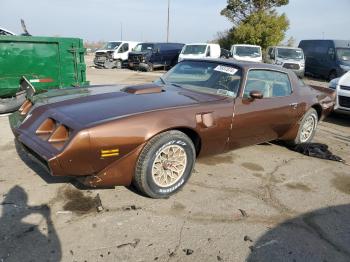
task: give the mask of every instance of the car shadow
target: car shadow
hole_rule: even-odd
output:
[[[349,115],[334,113],[331,114],[323,121],[329,123],[346,127],[350,127],[350,117]]]
[[[289,220],[273,228],[261,237],[250,247],[251,252],[246,261],[251,262],[292,261],[304,262],[323,261],[350,261],[350,205],[340,205],[317,210],[297,217]]]
[[[51,212],[50,207],[46,205],[36,206],[28,206],[28,197],[24,189],[19,186],[14,186],[5,196],[4,200],[0,204],[2,211],[0,219],[0,261],[61,261],[62,255],[62,250],[60,242],[51,218]],[[30,216],[33,220],[32,214],[42,216],[39,224],[23,222],[22,220]]]
[[[42,178],[45,182],[49,184],[60,183],[69,183],[73,181],[73,179],[68,177],[56,177],[52,176],[39,164],[35,162],[29,157],[27,153],[16,139],[14,139],[15,147],[18,155],[23,162],[31,169]]]

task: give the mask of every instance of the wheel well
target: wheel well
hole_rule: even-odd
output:
[[[200,152],[201,148],[201,139],[197,132],[191,129],[187,128],[177,128],[175,129],[181,132],[182,132],[188,136],[192,141],[196,150],[196,155],[198,156]]]
[[[315,109],[318,115],[318,119],[320,120],[322,115],[322,107],[318,104],[316,104],[311,107],[314,109]]]

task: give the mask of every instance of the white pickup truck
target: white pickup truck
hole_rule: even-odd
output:
[[[99,67],[110,69],[114,68],[118,68],[119,69],[123,67],[123,65],[127,65],[128,61],[128,58],[129,54],[138,43],[139,42],[125,41],[111,41],[106,43],[106,44],[103,48],[96,51],[95,54],[94,64]]]
[[[332,89],[336,90],[336,95],[337,93],[336,100],[336,104],[334,108],[334,111],[338,113],[350,114],[350,71],[346,73],[342,76],[342,77],[334,79],[330,82],[329,87]]]

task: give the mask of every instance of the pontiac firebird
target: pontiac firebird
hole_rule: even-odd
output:
[[[92,187],[107,187],[119,185],[129,186],[133,183],[143,194],[153,198],[164,198],[180,190],[189,179],[197,157],[212,155],[247,146],[274,140],[284,140],[291,144],[306,143],[311,141],[315,133],[317,125],[334,107],[334,91],[307,86],[291,71],[271,65],[251,63],[238,63],[231,60],[187,60],[180,63],[154,83],[135,86],[95,86],[84,88],[51,91],[34,96],[23,104],[19,111],[10,116],[10,123],[17,140],[31,157],[42,163],[53,176],[69,176],[77,178],[83,184]]]

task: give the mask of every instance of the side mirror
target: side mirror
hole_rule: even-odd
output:
[[[155,48],[155,53],[159,54],[160,53],[160,49],[158,47],[156,50]]]
[[[263,94],[259,91],[254,90],[250,92],[249,95],[252,99],[261,99],[263,98]]]

